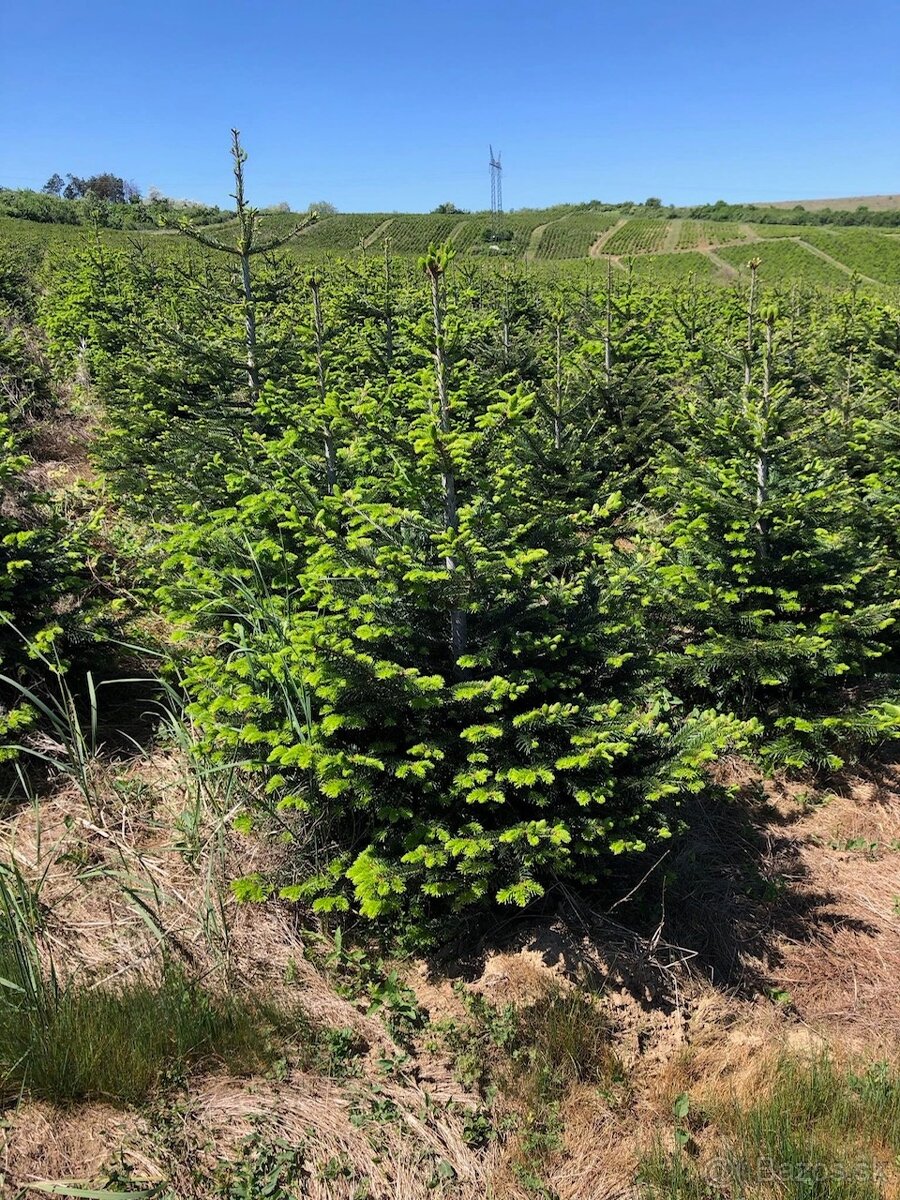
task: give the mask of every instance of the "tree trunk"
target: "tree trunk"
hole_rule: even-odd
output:
[[[450,433],[451,427],[443,321],[443,307],[441,282],[442,274],[435,264],[428,269],[431,286],[434,332],[434,358],[441,433]],[[458,529],[458,517],[456,483],[452,463],[443,449],[441,474],[444,499],[444,520],[446,531],[455,533]],[[455,661],[465,652],[467,641],[467,618],[464,610],[452,609],[450,615],[451,650]],[[457,562],[451,554],[445,557],[445,566],[451,577],[457,572]]]
[[[766,349],[763,366],[763,379],[760,418],[760,440],[756,465],[756,479],[757,485],[756,502],[759,513],[757,528],[761,538],[761,552],[763,557],[767,557],[767,540],[768,532],[766,519],[763,515],[763,510],[768,501],[770,460],[768,444],[769,436],[770,402],[773,359],[773,345],[774,321],[768,320],[766,327]]]
[[[554,447],[559,450],[562,444],[562,353],[561,322],[557,320],[555,335],[555,401],[553,421]]]
[[[611,302],[612,276],[611,259],[607,256],[607,276],[604,341],[604,359],[605,379],[608,386],[611,379],[611,321],[612,309]]]
[[[383,245],[384,251],[384,279],[385,283],[384,302],[384,313],[386,337],[385,354],[386,364],[389,369],[392,364],[393,358],[393,322],[392,299],[392,283],[390,249],[389,239],[385,236]]]
[[[324,359],[324,324],[322,314],[319,283],[314,275],[309,282],[312,297],[316,351],[318,393],[322,409],[323,433],[327,489],[329,493],[333,490],[337,479],[336,453],[333,432],[325,414],[326,394]]]
[[[743,393],[743,408],[746,413],[749,403],[749,396],[752,376],[751,371],[752,364],[754,321],[757,283],[758,259],[752,259],[749,264],[751,276],[748,303],[747,326],[747,335],[745,347],[745,355]]]

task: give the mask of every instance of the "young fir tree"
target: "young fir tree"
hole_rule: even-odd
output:
[[[396,328],[398,343],[418,344],[419,370],[371,385],[344,400],[345,422],[336,446],[338,485],[321,489],[315,510],[305,509],[294,487],[276,485],[293,503],[280,509],[278,539],[270,535],[254,551],[273,560],[287,546],[282,590],[267,601],[274,620],[265,626],[235,617],[221,632],[233,653],[194,661],[185,680],[195,699],[192,712],[214,753],[243,755],[272,771],[268,786],[283,810],[297,808],[317,834],[318,872],[281,894],[312,900],[319,909],[355,907],[370,917],[408,916],[420,927],[444,908],[498,902],[525,904],[561,878],[596,880],[610,856],[669,835],[677,796],[704,783],[703,767],[742,730],[731,718],[702,713],[676,722],[669,698],[655,689],[642,604],[650,563],[638,546],[625,546],[616,523],[621,501],[615,493],[572,504],[566,483],[523,455],[524,437],[540,433],[532,395],[493,384],[462,354],[483,318],[447,297],[449,250],[434,247],[422,261],[426,304],[416,322]],[[212,587],[195,554],[182,551],[176,560],[191,589]],[[242,512],[272,510],[272,489],[242,501]]]
[[[122,501],[134,510],[149,508],[163,520],[173,515],[180,503],[195,503],[202,512],[229,500],[228,473],[253,461],[253,438],[270,430],[265,389],[286,384],[297,371],[302,348],[293,319],[306,279],[275,253],[316,219],[314,214],[299,220],[285,234],[267,234],[262,215],[246,201],[244,169],[246,158],[237,131],[231,131],[236,211],[233,237],[195,226],[185,217],[174,227],[189,243],[181,253],[170,247],[162,261],[145,247],[128,256],[111,254],[99,241],[84,254],[45,307],[45,320],[54,350],[64,362],[84,361],[107,413],[93,453]]]
[[[898,681],[877,667],[893,645],[897,596],[895,571],[873,526],[862,495],[847,471],[841,413],[834,410],[815,412],[799,403],[778,367],[778,308],[765,302],[752,316],[762,334],[761,354],[753,355],[740,387],[723,394],[695,392],[685,398],[678,413],[683,448],[672,449],[662,460],[652,495],[666,521],[662,537],[668,552],[662,600],[673,617],[669,645],[661,660],[687,697],[764,722],[766,754],[774,761],[797,767],[812,762],[839,763],[836,747],[850,739],[896,735],[898,711],[893,704]]]
[[[111,579],[114,570],[99,531],[103,513],[83,513],[73,496],[64,503],[45,486],[37,484],[28,444],[44,422],[46,427],[59,418],[59,399],[43,353],[41,332],[32,325],[33,282],[25,272],[17,279],[7,276],[0,306],[0,762],[15,756],[25,731],[42,720],[42,704],[58,685],[57,676],[72,666],[97,669],[101,660],[110,662],[109,641],[121,635],[120,622],[127,602],[114,596],[112,587],[98,585],[101,574]]]

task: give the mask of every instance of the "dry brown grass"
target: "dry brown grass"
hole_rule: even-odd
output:
[[[75,788],[63,784],[36,807],[25,807],[0,826],[0,841],[28,876],[42,878],[47,948],[61,974],[97,984],[157,970],[160,940],[210,985],[292,992],[316,1025],[352,1029],[368,1047],[351,1078],[330,1079],[292,1069],[281,1079],[191,1079],[172,1116],[129,1113],[94,1104],[64,1112],[25,1102],[0,1134],[0,1165],[8,1192],[34,1178],[97,1178],[119,1153],[140,1178],[172,1178],[191,1200],[212,1194],[198,1180],[255,1131],[306,1147],[313,1167],[307,1194],[320,1200],[350,1200],[356,1181],[368,1177],[373,1195],[411,1200],[432,1196],[525,1200],[518,1134],[478,1149],[467,1144],[463,1126],[477,1099],[455,1080],[453,1058],[418,1035],[406,1066],[386,1075],[377,1060],[400,1052],[382,1021],[346,995],[304,955],[306,936],[285,906],[237,904],[226,887],[229,879],[266,867],[255,840],[234,833],[212,812],[204,813],[191,853],[172,836],[192,798],[190,776],[177,752],[165,752],[128,764],[98,766],[95,792],[103,801],[91,811]],[[827,803],[802,804],[809,783],[767,783],[742,847],[766,878],[787,880],[776,901],[742,902],[730,927],[736,971],[723,989],[719,973],[710,981],[700,929],[678,923],[670,910],[654,936],[632,933],[618,913],[596,913],[563,896],[559,916],[507,924],[447,971],[416,962],[402,971],[433,1020],[465,1023],[466,1010],[449,977],[451,973],[494,1006],[522,1008],[587,985],[611,1033],[623,1076],[607,1085],[572,1081],[559,1100],[562,1144],[542,1157],[543,1178],[562,1200],[611,1200],[632,1195],[634,1168],[657,1131],[670,1128],[673,1099],[683,1091],[721,1101],[758,1096],[783,1050],[802,1055],[845,1044],[859,1053],[883,1056],[900,1044],[900,923],[893,900],[900,887],[900,855],[888,847],[900,834],[900,774],[891,766],[877,774],[833,780]],[[721,779],[759,793],[759,780],[745,763],[724,764]],[[726,855],[715,894],[727,905],[731,858]],[[434,1163],[449,1162],[455,1178],[434,1181]],[[347,1177],[325,1178],[333,1162],[349,1163]],[[494,1114],[516,1109],[515,1088]],[[789,993],[789,1003],[773,1004],[767,989]],[[846,850],[862,840],[876,848]],[[122,889],[126,881],[145,909]]]
[[[34,1180],[78,1177],[88,1179],[99,1178],[119,1148],[133,1144],[137,1146],[146,1132],[145,1122],[135,1114],[99,1104],[84,1105],[72,1112],[63,1113],[52,1105],[42,1102],[24,1103],[9,1120],[8,1127],[0,1133],[0,1196],[15,1195],[16,1190]],[[153,1163],[135,1158],[134,1163],[144,1178],[152,1178],[154,1169]]]

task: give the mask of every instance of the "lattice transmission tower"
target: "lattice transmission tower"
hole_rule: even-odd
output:
[[[502,168],[499,151],[495,154],[491,145],[490,148],[491,198],[491,231],[494,238],[498,237],[503,230]]]

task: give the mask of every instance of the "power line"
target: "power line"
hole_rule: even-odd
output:
[[[503,227],[502,167],[499,150],[495,156],[492,146],[489,146],[490,154],[491,190],[491,235],[495,240],[502,233]]]

